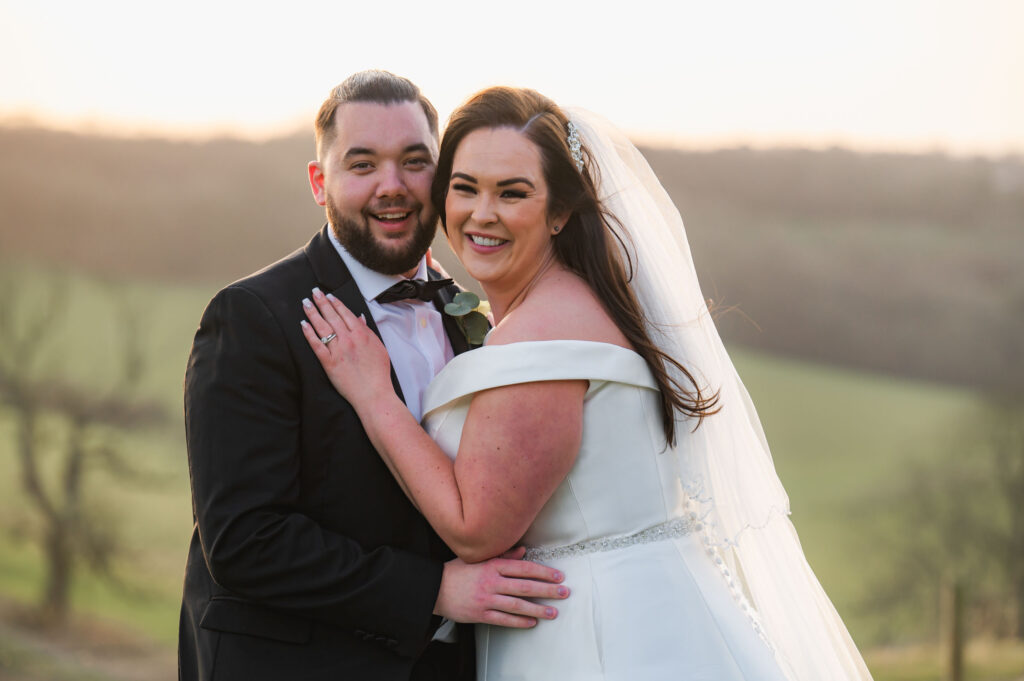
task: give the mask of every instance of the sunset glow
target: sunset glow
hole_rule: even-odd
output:
[[[0,58],[5,65],[0,92],[0,121],[34,120],[65,127],[192,136],[222,133],[260,137],[307,127],[327,90],[351,72],[370,67],[385,68],[415,80],[445,115],[472,91],[494,83],[534,87],[563,104],[580,105],[603,114],[642,140],[667,141],[692,147],[724,144],[799,145],[1024,154],[1024,4],[1013,0],[869,1],[843,4],[810,1],[729,3],[636,1],[614,5],[601,3],[388,3],[307,2],[265,11],[242,3],[187,1],[172,4],[101,0],[89,4],[60,0],[43,4],[0,0]]]

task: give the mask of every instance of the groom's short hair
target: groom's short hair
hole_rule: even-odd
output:
[[[438,123],[438,115],[435,108],[415,84],[405,78],[383,70],[367,70],[353,74],[332,89],[331,93],[321,106],[316,118],[315,133],[317,156],[321,158],[322,151],[332,141],[335,134],[335,114],[340,105],[353,102],[365,102],[381,104],[393,104],[405,102],[418,102],[423,110],[430,128],[436,140],[439,136]]]

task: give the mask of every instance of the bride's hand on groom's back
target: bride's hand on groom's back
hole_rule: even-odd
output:
[[[553,568],[520,559],[525,551],[521,547],[502,556],[478,563],[466,563],[458,558],[445,564],[439,593],[434,612],[455,622],[480,623],[517,628],[530,628],[537,624],[538,619],[555,619],[558,610],[550,605],[539,604],[527,599],[561,600],[569,596],[569,589],[561,583],[565,576]]]

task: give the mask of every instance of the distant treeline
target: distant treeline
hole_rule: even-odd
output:
[[[867,154],[838,149],[822,151],[730,149],[703,153],[646,149],[647,156],[684,216],[705,295],[714,298],[724,310],[738,306],[719,321],[726,339],[772,351],[982,389],[1024,392],[1024,158],[958,158],[935,154]]]
[[[927,223],[969,231],[976,227],[1024,228],[1024,158],[954,158],[939,154],[860,153],[838,148],[816,151],[801,149],[758,150],[739,148],[700,153],[648,148],[643,152],[676,199],[704,203],[720,202],[775,216],[821,220],[895,220]]]
[[[660,149],[643,150],[683,214],[706,296],[715,300],[725,340],[817,360],[990,389],[1024,391],[1024,158],[958,158],[935,154],[866,154],[843,150],[755,150],[743,148],[701,152]],[[311,134],[302,133],[261,143],[236,140],[189,142],[82,135],[32,128],[0,128],[0,257],[27,259],[114,277],[182,282],[227,283],[299,247],[323,222],[323,210],[311,201],[305,166],[314,153]]]

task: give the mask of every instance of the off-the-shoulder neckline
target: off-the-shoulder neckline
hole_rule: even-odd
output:
[[[520,341],[497,345],[487,345],[458,355],[437,374],[424,394],[424,414],[461,396],[500,385],[541,380],[568,380],[577,379],[600,382],[621,382],[653,389],[657,386],[643,357],[631,349],[608,342],[565,339]],[[560,352],[561,356],[556,355],[549,371],[538,371],[540,365],[534,360],[540,359],[545,351]]]

